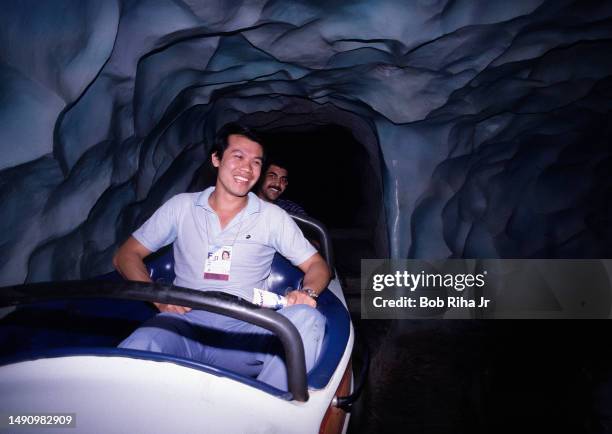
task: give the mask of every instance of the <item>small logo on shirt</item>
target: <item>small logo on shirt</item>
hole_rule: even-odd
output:
[[[248,239],[252,238],[251,237],[251,235],[247,234],[245,238]]]

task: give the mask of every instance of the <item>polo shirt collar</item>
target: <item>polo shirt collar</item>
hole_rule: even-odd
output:
[[[216,188],[213,186],[207,188],[198,195],[196,201],[196,206],[201,207],[210,212],[215,213],[209,203],[209,198],[212,193]],[[247,196],[248,200],[245,211],[247,215],[248,215],[260,212],[261,206],[261,200],[258,196],[251,192],[249,192]]]

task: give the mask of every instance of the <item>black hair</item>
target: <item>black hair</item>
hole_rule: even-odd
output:
[[[275,165],[286,170],[289,174],[291,171],[291,166],[287,160],[287,159],[277,154],[272,154],[272,153],[267,156],[264,167],[261,174],[265,174],[271,165]]]
[[[217,132],[211,154],[215,155],[216,153],[217,158],[222,159],[224,153],[228,146],[229,146],[228,139],[230,135],[238,135],[243,136],[261,145],[263,152],[263,159],[265,163],[265,148],[262,142],[262,140],[256,132],[250,128],[244,125],[233,122],[225,125]]]

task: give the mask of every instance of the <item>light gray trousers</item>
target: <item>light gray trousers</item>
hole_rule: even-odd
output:
[[[288,390],[286,366],[284,360],[284,352],[279,340],[268,331],[258,326],[239,320],[201,310],[193,310],[185,314],[161,313],[146,322],[121,343],[118,347],[158,352],[191,359],[257,379],[284,391]],[[307,372],[312,369],[319,355],[325,331],[326,318],[314,308],[304,305],[293,305],[276,311],[290,320],[296,326],[304,345]]]

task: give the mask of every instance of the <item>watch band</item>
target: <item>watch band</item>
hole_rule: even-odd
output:
[[[314,299],[318,299],[318,295],[313,289],[309,288],[301,288],[297,290],[305,293],[309,296]]]

